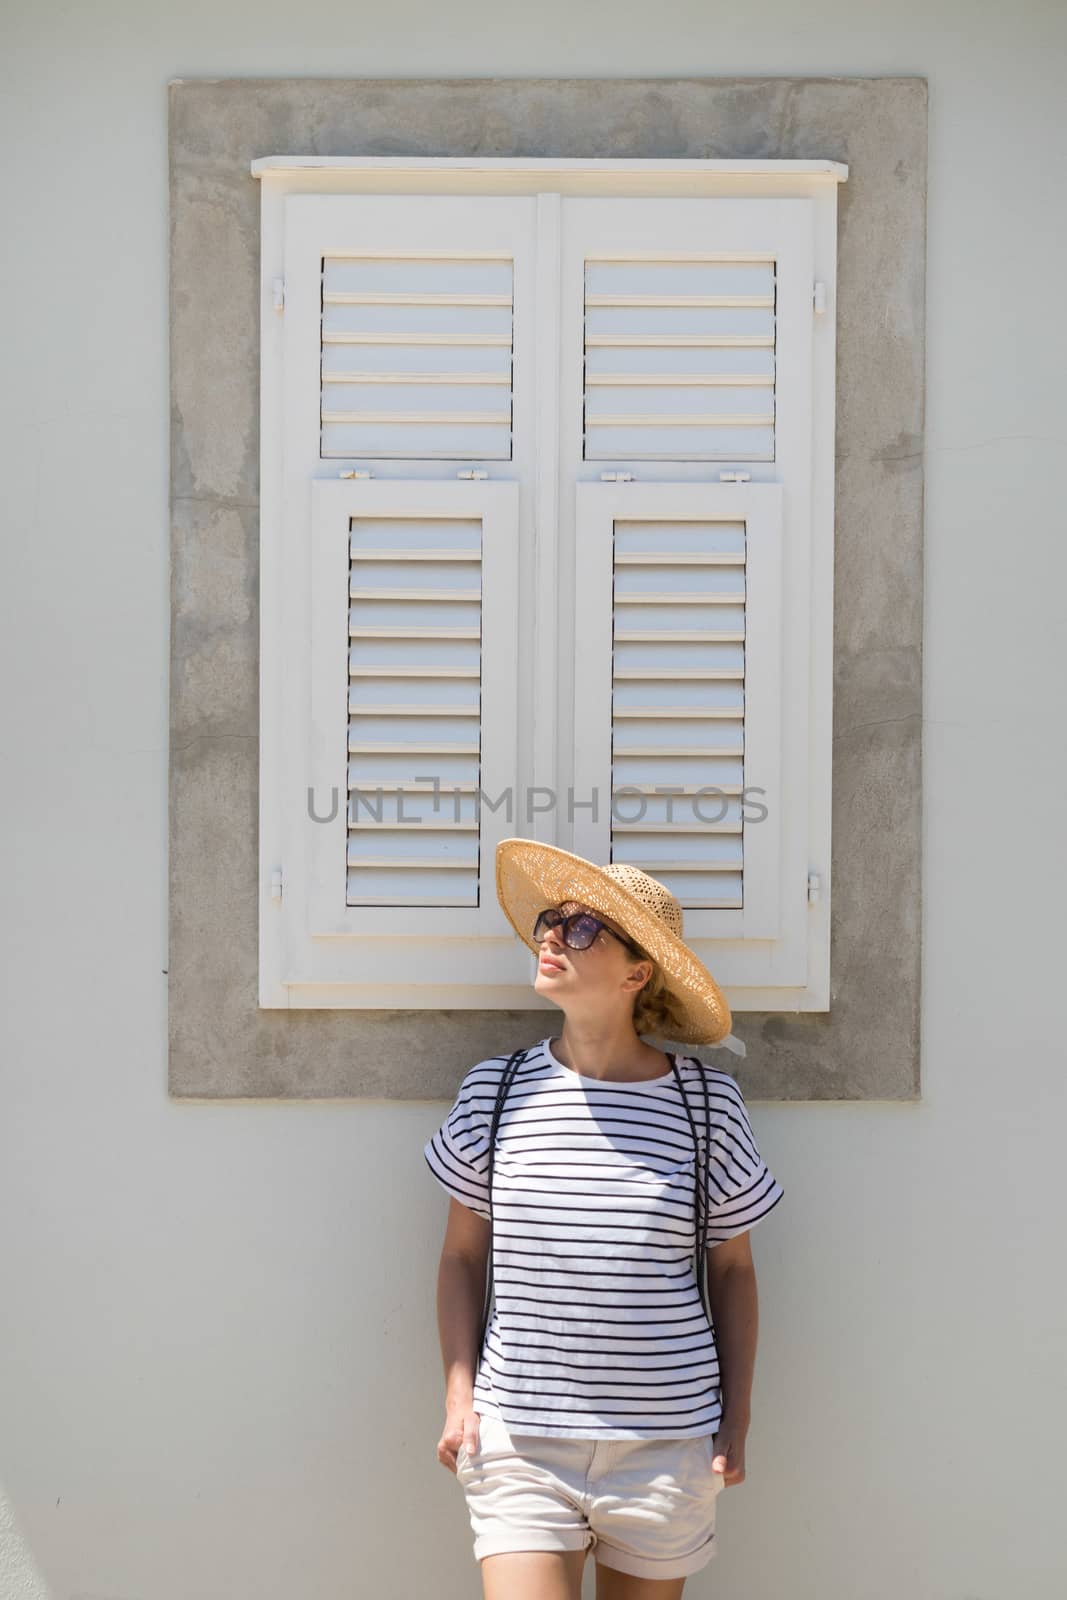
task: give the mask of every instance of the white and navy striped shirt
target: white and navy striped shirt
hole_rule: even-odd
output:
[[[498,1128],[493,1181],[494,1304],[473,1393],[476,1413],[502,1417],[512,1433],[598,1438],[686,1437],[715,1433],[722,1413],[716,1340],[699,1296],[695,1275],[694,1152],[692,1130],[673,1071],[646,1082],[608,1082],[578,1074],[558,1061],[547,1038],[533,1049],[512,1080]],[[732,1077],[692,1057],[676,1057],[703,1154],[704,1108],[701,1073],[708,1079],[711,1133],[709,1247],[747,1230],[769,1212],[785,1194],[758,1151],[740,1088]],[[507,1054],[479,1061],[467,1073],[447,1117],[423,1148],[429,1169],[449,1194],[488,1219],[487,1164],[493,1108]]]

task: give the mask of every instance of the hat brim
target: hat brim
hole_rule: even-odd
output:
[[[546,905],[555,905],[567,899],[576,899],[618,922],[657,963],[684,1019],[672,1037],[677,1043],[715,1044],[731,1033],[732,1019],[729,1004],[712,976],[681,938],[676,937],[659,917],[598,866],[571,852],[531,839],[511,838],[500,841],[496,849],[496,886],[499,903],[519,937],[536,954],[540,947],[531,934],[538,914]]]

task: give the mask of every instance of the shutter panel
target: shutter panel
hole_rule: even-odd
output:
[[[337,463],[380,463],[383,477],[407,462],[406,479],[442,472],[442,463],[518,463],[514,437],[524,428],[521,407],[516,411],[515,370],[529,364],[533,337],[533,284],[527,279],[536,239],[536,200],[520,196],[294,194],[285,199],[284,403],[286,478],[290,484],[318,476]]]
[[[767,461],[774,460],[775,262],[708,260],[587,260],[585,264],[584,460]]]
[[[480,803],[482,790],[493,803],[514,783],[516,748],[517,483],[353,479],[312,483],[311,677],[311,769],[319,813],[335,810],[326,822],[308,819],[313,932],[418,932],[458,938],[495,928],[501,916],[492,886],[495,843],[507,833],[507,812]]]
[[[456,459],[509,460],[511,455],[513,268],[511,260],[394,257],[386,254],[359,258],[327,254],[322,261],[321,404],[321,457],[370,456],[387,459]]]
[[[781,558],[782,490],[778,484],[738,485],[656,483],[580,484],[576,496],[576,590],[583,598],[576,664],[575,718],[576,794],[583,799],[596,795],[598,806],[576,825],[576,852],[592,859],[631,862],[664,882],[683,907],[688,936],[772,938],[779,932],[781,767]],[[745,786],[760,790],[756,807],[742,805]],[[766,821],[750,821],[761,805],[770,810]]]

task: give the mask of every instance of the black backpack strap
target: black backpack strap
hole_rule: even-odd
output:
[[[480,1353],[484,1344],[490,1313],[493,1291],[493,1185],[494,1163],[497,1134],[505,1100],[518,1069],[533,1051],[521,1048],[510,1056],[501,1074],[495,1101],[491,1125],[488,1156],[487,1181],[490,1218],[490,1232],[485,1293],[478,1344]]]
[[[710,1097],[707,1074],[701,1062],[701,1083],[703,1092],[705,1137],[702,1182],[703,1206],[703,1225],[698,1245],[699,1253],[698,1289],[707,1311],[709,1324],[713,1321],[706,1288],[707,1270],[707,1242],[709,1230],[710,1196],[709,1190],[710,1178]]]
[[[700,1157],[700,1147],[694,1118],[674,1053],[666,1052],[672,1066],[690,1125],[696,1154],[694,1173],[695,1273],[699,1296],[710,1325],[712,1317],[707,1295],[707,1270],[706,1251],[709,1226],[710,1120],[710,1103],[707,1075],[701,1062],[701,1085],[703,1090],[705,1135],[702,1172]]]

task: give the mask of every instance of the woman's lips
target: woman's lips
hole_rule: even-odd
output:
[[[565,970],[562,964],[553,960],[554,959],[542,956],[539,960],[540,967],[544,970],[556,970],[560,971]]]

